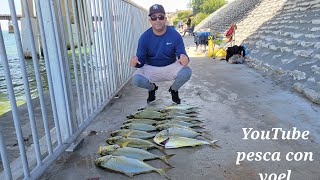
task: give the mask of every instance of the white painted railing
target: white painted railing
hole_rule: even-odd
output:
[[[11,125],[16,131],[8,134],[10,123],[5,125],[0,123],[0,147],[2,167],[3,167],[0,179],[37,179],[70,145],[74,145],[83,131],[130,78],[134,70],[129,65],[130,57],[135,54],[138,39],[142,33],[148,26],[147,11],[129,1],[121,0],[56,0],[48,1],[34,0],[36,11],[36,22],[29,12],[30,0],[22,0],[24,15],[21,19],[25,25],[19,30],[14,0],[8,0],[13,24],[17,55],[19,59],[19,69],[22,75],[24,93],[28,118],[20,112],[22,106],[18,107],[12,77],[11,59],[7,55],[3,32],[0,25],[0,62],[3,67],[8,99],[10,100],[12,118],[5,121],[12,121]],[[25,63],[31,60],[25,60],[25,49],[29,50],[31,55],[36,84],[35,89],[30,88],[30,77]],[[15,155],[20,157],[16,159],[10,158],[12,146],[7,146],[12,139],[14,135],[19,149]],[[24,36],[35,37],[35,31],[40,33],[40,39],[34,38],[28,38],[28,42],[24,42]],[[26,134],[29,129],[30,145],[26,145]],[[44,70],[40,68],[39,62],[44,61]],[[34,98],[33,92],[37,92],[37,98]],[[39,59],[39,48],[42,53]],[[48,91],[44,90],[46,86],[47,83]]]

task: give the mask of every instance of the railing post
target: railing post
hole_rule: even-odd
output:
[[[21,26],[21,34],[23,49],[23,51],[25,58],[31,58],[32,56],[31,50],[30,47],[32,46],[31,42],[32,42],[31,38],[34,38],[35,47],[39,47],[39,41],[38,43],[39,38],[39,34],[38,29],[37,20],[34,15],[33,5],[33,1],[32,0],[28,0],[28,5],[30,17],[30,20],[32,25],[33,37],[30,37],[27,31],[22,29],[27,27],[28,19],[26,19],[22,1],[21,0],[21,5],[22,17],[20,18]],[[36,48],[36,53],[38,57],[39,55],[39,48]]]
[[[52,78],[54,94],[54,98],[56,102],[56,106],[61,133],[62,139],[63,141],[70,137],[71,132],[70,131],[70,121],[71,117],[70,112],[71,112],[69,99],[70,97],[67,86],[70,86],[66,82],[65,76],[67,77],[66,73],[63,68],[63,64],[68,63],[68,59],[65,59],[62,52],[64,52],[61,40],[61,35],[60,28],[55,27],[54,24],[59,24],[53,20],[56,19],[51,15],[55,15],[55,12],[51,12],[54,6],[53,1],[40,1],[41,8],[44,27],[45,37],[41,37],[46,39],[46,44],[48,52],[48,56],[50,65],[50,69],[47,70],[51,72],[52,76],[53,74]],[[54,32],[58,29],[58,33]]]

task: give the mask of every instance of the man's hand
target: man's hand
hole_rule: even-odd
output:
[[[130,66],[134,67],[138,64],[142,64],[138,61],[138,57],[137,56],[133,56],[130,61]]]
[[[180,63],[181,64],[184,66],[185,66],[189,63],[189,59],[188,58],[185,54],[181,54],[179,59],[178,60]]]

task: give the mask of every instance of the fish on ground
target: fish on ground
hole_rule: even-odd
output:
[[[149,149],[156,148],[160,151],[165,154],[168,154],[164,151],[163,147],[157,145],[149,141],[141,139],[135,138],[127,138],[120,136],[117,136],[109,138],[105,141],[110,145],[117,144],[121,147],[130,147],[139,148],[147,150]]]
[[[167,106],[163,109],[180,109],[185,110],[196,109],[199,107],[187,105],[183,105],[179,104],[178,106],[178,104],[176,105]]]
[[[163,130],[158,133],[159,135],[168,136],[174,136],[183,137],[194,138],[198,136],[201,136],[211,141],[212,139],[208,137],[207,136],[208,132],[206,131],[202,132],[198,132],[185,128],[176,127],[172,127],[165,130]]]
[[[128,124],[124,124],[124,125],[120,127],[123,129],[131,129],[143,131],[153,131],[157,130],[157,128],[151,125],[140,123],[126,123]]]
[[[146,119],[163,120],[173,118],[166,113],[163,113],[155,111],[139,111],[135,113],[128,116],[126,117],[129,119]]]
[[[159,145],[163,146],[167,149],[174,148],[188,147],[190,146],[192,147],[200,145],[209,145],[213,147],[214,148],[219,146],[215,144],[217,141],[218,140],[214,140],[209,142],[201,140],[199,140],[191,138],[174,136],[167,136],[162,134],[158,134],[154,137],[153,141]]]
[[[198,132],[198,131],[189,127],[180,125],[178,124],[164,123],[166,124],[160,124],[155,127],[159,130],[163,130],[173,127],[177,127],[184,128]],[[199,132],[201,132],[200,130]]]
[[[123,156],[118,156],[108,155],[99,158],[95,160],[95,165],[101,168],[117,172],[122,173],[130,177],[133,177],[134,175],[151,172],[154,171],[167,178],[170,179],[166,173],[164,172],[166,171],[172,168],[173,167],[162,169],[155,168],[144,162],[137,159],[130,158]]]
[[[119,130],[115,130],[110,133],[110,134],[112,137],[117,136],[122,136],[127,138],[129,137],[133,138],[146,139],[153,138],[156,134],[149,133],[145,131],[136,130],[130,129],[121,129]]]
[[[137,148],[127,147],[121,147],[118,145],[110,145],[106,146],[100,146],[98,151],[97,153],[103,156],[106,155],[121,156],[125,156],[125,157],[137,159],[142,161],[147,160],[159,159],[161,160],[168,165],[171,166],[169,162],[168,163],[168,159],[175,155],[174,154],[161,156],[153,154],[145,150]]]
[[[193,127],[197,127],[204,128],[200,123],[196,123],[196,124],[186,122],[177,120],[163,120],[165,121],[161,121],[156,124],[156,125],[167,124],[174,124],[183,126],[192,128]]]
[[[123,123],[124,125],[130,123],[139,123],[151,125],[155,125],[156,123],[161,122],[161,121],[149,119],[129,119]]]

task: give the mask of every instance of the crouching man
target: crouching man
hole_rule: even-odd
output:
[[[130,65],[138,69],[133,77],[133,83],[137,86],[149,90],[147,103],[154,101],[156,97],[155,94],[158,88],[155,82],[168,81],[175,80],[169,90],[172,96],[172,101],[178,104],[182,103],[178,94],[178,89],[190,79],[192,72],[191,68],[187,66],[190,60],[186,53],[186,52],[182,38],[178,32],[172,28],[167,28],[166,23],[167,19],[165,11],[162,5],[155,4],[149,8],[149,21],[152,27],[145,31],[141,36],[138,43],[138,47],[136,55],[131,58]]]

